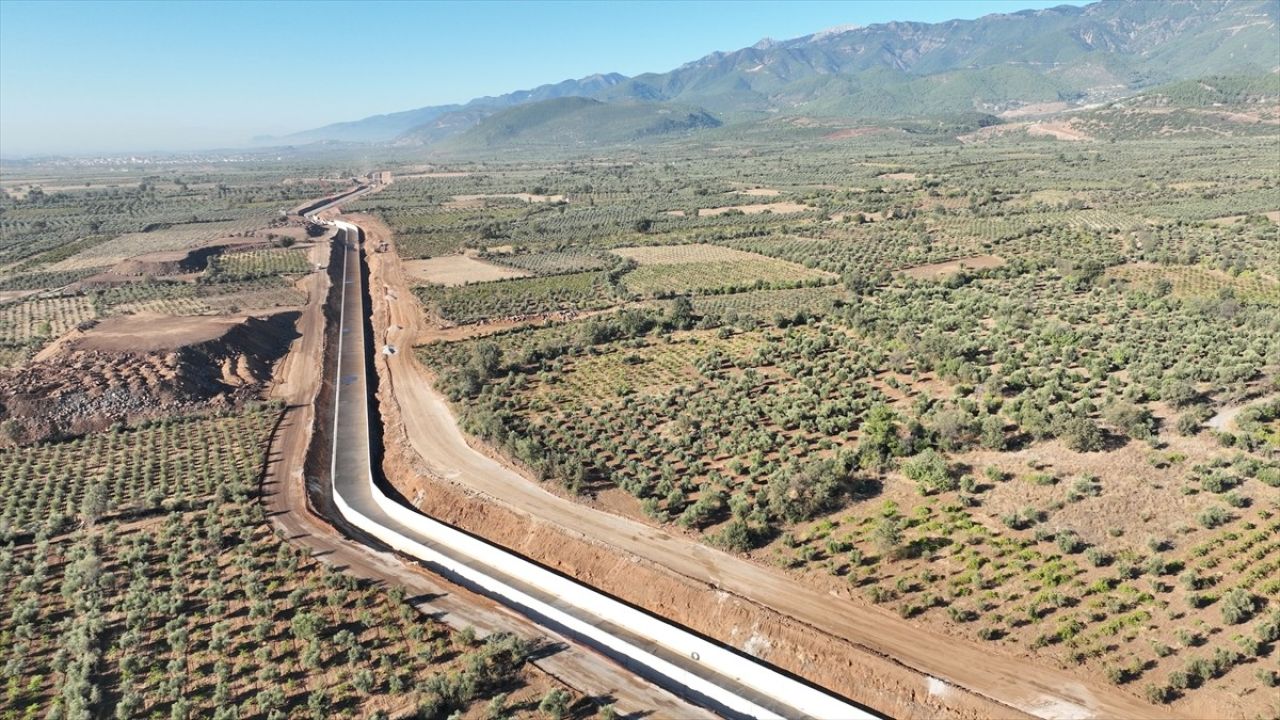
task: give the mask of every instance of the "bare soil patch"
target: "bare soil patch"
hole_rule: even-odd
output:
[[[1026,129],[1028,135],[1035,136],[1047,136],[1066,141],[1084,141],[1093,139],[1092,137],[1077,129],[1069,122],[1045,122],[1029,124]]]
[[[1088,543],[1116,550],[1123,548],[1142,549],[1149,538],[1171,535],[1177,525],[1193,517],[1211,498],[1178,493],[1167,472],[1153,466],[1150,460],[1150,449],[1145,444],[1130,442],[1123,447],[1106,453],[1079,453],[1069,450],[1056,440],[1012,452],[973,451],[958,457],[959,461],[977,469],[995,466],[1016,478],[996,485],[984,495],[982,512],[991,530],[1007,532],[997,519],[1004,515],[1026,507],[1044,508],[1064,498],[1077,480],[1086,477],[1100,477],[1101,495],[1068,504],[1053,514],[1048,523],[1051,528],[1075,530]],[[1175,438],[1166,452],[1194,449],[1204,440]],[[1048,474],[1058,479],[1054,485],[1037,485],[1026,479],[1033,471]],[[1111,537],[1110,530],[1124,527],[1127,531],[1122,538]],[[1178,469],[1179,478],[1190,467]],[[1041,469],[1032,471],[1029,462]]]
[[[1214,225],[1225,226],[1232,225],[1245,219],[1247,215],[1231,215],[1212,219],[1206,222]],[[1272,223],[1280,224],[1280,210],[1263,213],[1264,217],[1268,218]]]
[[[404,262],[405,271],[410,278],[418,281],[448,286],[453,286],[515,278],[527,277],[531,274],[518,269],[495,265],[468,255],[453,255],[420,260],[412,260]]]
[[[883,132],[884,128],[872,127],[856,127],[852,128],[846,128],[834,131],[823,136],[824,140],[838,140],[865,136]]]
[[[709,208],[698,209],[698,216],[703,217],[721,215],[736,210],[748,215],[765,213],[784,214],[803,212],[812,209],[807,206],[796,202],[783,202],[779,203],[755,204]]]
[[[984,142],[998,137],[1024,131],[1029,136],[1051,137],[1059,140],[1070,141],[1091,141],[1093,137],[1076,128],[1070,121],[1045,121],[1043,122],[1015,122],[985,127],[972,132],[956,136],[957,140],[964,143]]]
[[[985,255],[965,258],[944,262],[918,266],[904,270],[903,274],[916,279],[938,279],[947,277],[968,269],[979,270],[1000,267],[1007,263],[1004,259],[995,255]]]
[[[447,209],[475,209],[484,207],[486,201],[492,199],[514,199],[529,203],[563,202],[566,198],[562,195],[544,195],[525,193],[502,193],[494,194],[459,195],[444,203],[443,207]]]
[[[848,218],[852,219],[860,215],[863,221],[870,222],[881,221],[887,218],[888,211],[882,211],[878,212],[845,212],[833,213],[829,219],[834,222],[843,222]]]
[[[1068,108],[1068,104],[1064,102],[1059,101],[1057,102],[1035,103],[1029,104],[1002,112],[997,116],[1007,119],[1049,114],[1063,111]]]
[[[879,178],[891,180],[914,180],[918,178],[917,174],[909,172],[894,172],[892,173],[887,173],[879,175]]]
[[[735,190],[735,194],[757,197],[775,197],[781,194],[779,190],[768,188],[750,188],[752,189]]]
[[[236,327],[249,322],[247,317],[218,316],[178,317],[161,315],[134,315],[114,317],[104,320],[68,343],[69,348],[110,352],[144,352],[173,349],[220,338]]]
[[[227,243],[215,244],[188,250],[169,251],[144,254],[121,261],[110,270],[110,274],[117,276],[141,276],[145,275],[164,276],[200,272],[207,268],[210,257],[227,252],[262,248],[270,245],[266,240],[246,239]]]
[[[0,291],[0,303],[3,303],[21,299],[22,298],[33,294],[40,291],[38,290],[11,290],[9,291]]]
[[[128,316],[111,318],[86,331],[75,330],[20,369],[0,372],[0,420],[10,418],[18,422],[17,436],[28,442],[66,434],[79,434],[104,429],[113,423],[232,406],[260,397],[272,379],[273,368],[297,336],[295,311],[267,317],[208,317]]]
[[[430,178],[444,178],[467,177],[473,174],[469,172],[460,171],[456,172],[448,172],[442,171],[440,172],[427,172],[397,175],[398,178],[403,179]]]

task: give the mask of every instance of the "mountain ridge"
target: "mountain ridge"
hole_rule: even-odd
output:
[[[837,26],[788,40],[764,40],[737,50],[712,52],[669,71],[626,76],[616,73],[600,73],[452,105],[426,107],[330,125],[275,139],[290,142],[338,141],[371,142],[411,141],[418,144],[446,141],[504,109],[565,97],[584,97],[609,103],[632,103],[642,114],[652,111],[643,104],[674,103],[698,108],[724,122],[747,121],[772,116],[800,114],[868,119],[916,115],[979,112],[995,114],[1029,104],[1058,101],[1079,104],[1111,101],[1153,86],[1210,75],[1244,75],[1274,72],[1280,63],[1265,51],[1274,44],[1280,5],[1266,0],[1174,0],[1158,3],[1103,0],[1087,5],[1032,9],[936,23],[897,21],[861,26]],[[446,123],[434,133],[422,129],[442,120]]]

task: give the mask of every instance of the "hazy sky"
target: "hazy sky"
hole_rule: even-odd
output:
[[[666,71],[715,50],[734,50],[767,37],[784,40],[840,24],[868,24],[893,20],[938,21],[1065,4],[1067,0],[897,0],[890,2],[385,2],[68,2],[0,0],[0,155],[197,149],[240,145],[255,135],[289,133],[338,121],[497,94],[600,72]]]

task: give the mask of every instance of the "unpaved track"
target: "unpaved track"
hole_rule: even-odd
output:
[[[1206,421],[1205,425],[1211,429],[1218,431],[1230,432],[1237,430],[1236,419],[1247,407],[1268,403],[1280,399],[1280,394],[1274,394],[1255,398],[1251,400],[1222,407],[1213,417]]]
[[[1003,705],[1013,717],[1021,712],[1044,718],[1161,718],[1173,715],[1123,692],[1056,669],[1032,665],[1027,659],[998,654],[1000,649],[980,646],[915,626],[882,609],[819,592],[766,567],[640,523],[578,504],[542,489],[537,483],[469,446],[452,413],[411,350],[426,330],[424,315],[410,291],[392,243],[392,252],[370,254],[376,329],[386,328],[382,341],[400,350],[391,355],[378,354],[411,445],[434,475],[463,486],[492,502],[668,569],[686,577],[771,608],[814,629],[845,640],[876,655],[890,658],[921,674],[920,687],[926,693],[932,676]],[[363,214],[343,217],[363,227],[374,245],[393,239],[383,223]]]
[[[263,483],[264,502],[272,523],[290,543],[308,549],[312,556],[354,576],[405,589],[407,598],[422,612],[456,627],[474,626],[481,636],[496,632],[511,632],[548,649],[532,664],[578,691],[606,702],[614,702],[620,712],[679,718],[710,718],[714,716],[638,678],[599,655],[546,630],[480,596],[446,582],[363,539],[349,527],[340,532],[311,512],[303,465],[314,427],[317,400],[322,380],[325,322],[323,303],[330,284],[325,272],[314,272],[301,282],[310,300],[297,324],[300,335],[278,367],[272,397],[286,402],[287,410],[271,441]],[[320,265],[328,262],[328,253],[316,249],[311,259]]]

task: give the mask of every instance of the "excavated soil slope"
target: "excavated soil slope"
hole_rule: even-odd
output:
[[[130,421],[211,407],[229,407],[260,396],[271,379],[274,365],[284,355],[296,335],[297,312],[287,312],[265,317],[204,317],[130,316],[109,319],[86,331],[75,331],[23,368],[0,372],[0,413],[8,438],[26,442],[96,431],[121,421]]]

